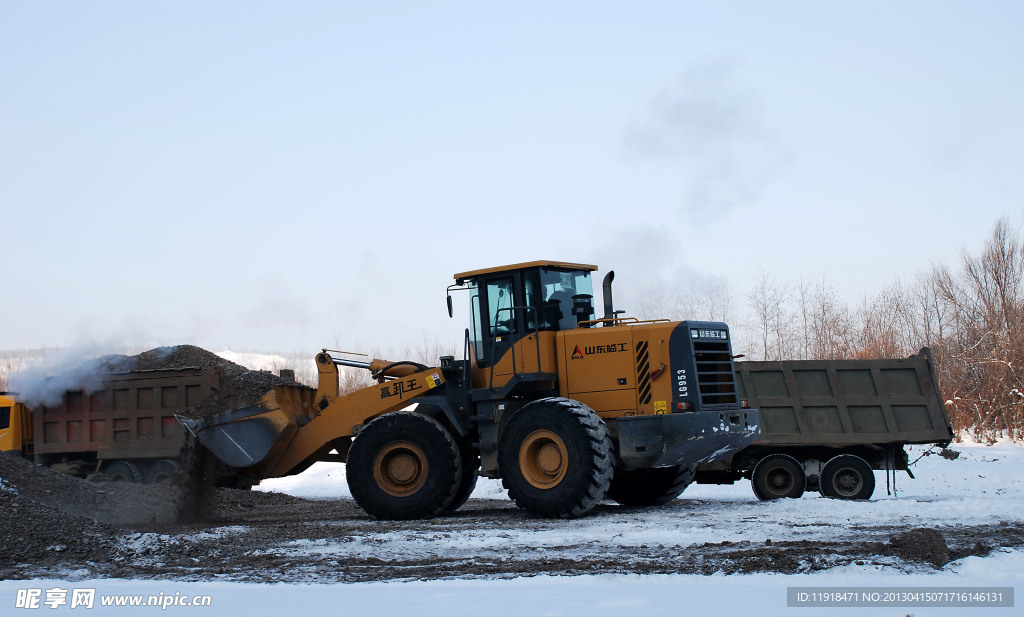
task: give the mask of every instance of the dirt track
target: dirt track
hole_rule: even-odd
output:
[[[606,503],[585,519],[565,521],[535,519],[514,508],[508,500],[473,499],[458,512],[429,521],[383,522],[369,519],[350,499],[306,500],[280,494],[218,489],[207,522],[191,526],[132,528],[110,526],[49,508],[21,494],[0,490],[0,507],[25,519],[0,540],[0,579],[109,577],[211,580],[318,582],[467,577],[506,577],[541,574],[664,573],[810,572],[848,564],[880,564],[908,570],[929,570],[966,555],[983,555],[998,547],[1024,546],[1024,524],[1014,523],[910,531],[892,526],[859,527],[817,538],[751,541],[743,538],[742,520],[737,520],[734,504],[682,499],[658,508],[625,508]],[[686,523],[705,516],[711,507],[722,526],[706,529],[707,542],[682,545],[673,542],[673,525],[685,531]]]

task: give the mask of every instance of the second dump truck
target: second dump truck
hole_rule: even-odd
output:
[[[725,323],[622,318],[611,306],[611,272],[604,279],[604,316],[595,317],[592,276],[597,266],[551,261],[537,261],[459,273],[449,291],[462,291],[469,299],[469,321],[462,360],[446,355],[434,368],[411,362],[363,361],[325,350],[316,356],[320,382],[316,391],[278,385],[251,406],[205,417],[178,416],[181,423],[218,457],[256,480],[298,473],[320,459],[345,461],[352,496],[370,515],[384,519],[424,518],[461,507],[472,491],[477,475],[500,479],[519,507],[543,517],[573,517],[585,514],[606,497],[631,505],[666,503],[676,497],[693,480],[697,464],[722,460],[752,444],[759,434],[759,415],[740,401],[729,332]],[[380,383],[341,396],[338,365],[369,369]]]
[[[740,396],[758,408],[762,424],[760,438],[746,449],[719,460],[698,465],[697,483],[732,483],[742,478],[750,479],[754,494],[761,500],[801,497],[808,488],[830,498],[861,500],[870,498],[875,488],[874,470],[909,471],[907,444],[949,445],[954,434],[941,396],[930,350],[925,347],[919,354],[898,359],[797,360],[735,363]]]

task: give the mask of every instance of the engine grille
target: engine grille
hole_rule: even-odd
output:
[[[725,341],[695,341],[693,343],[698,385],[702,407],[706,409],[713,409],[717,407],[735,407],[738,403],[737,388],[733,371],[731,351],[729,343]]]

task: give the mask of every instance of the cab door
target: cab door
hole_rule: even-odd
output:
[[[519,332],[516,311],[515,277],[512,275],[482,280],[485,301],[483,313],[483,341],[482,356],[478,356],[480,366],[490,366],[500,360],[511,347]]]
[[[471,296],[472,326],[472,343],[478,376],[489,375],[493,367],[495,375],[514,373],[511,362],[501,362],[503,358],[521,336],[522,328],[521,311],[517,304],[518,296],[518,285],[517,276],[512,273],[480,279],[474,283]]]

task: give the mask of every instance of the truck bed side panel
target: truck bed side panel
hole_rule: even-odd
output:
[[[947,442],[953,437],[950,422],[938,390],[935,375],[927,351],[905,359],[780,361],[774,362],[736,362],[736,368],[740,395],[749,401],[750,407],[760,409],[762,434],[758,444],[775,446],[820,444],[836,446],[887,443],[924,443]]]
[[[35,455],[95,453],[98,459],[177,457],[185,442],[185,433],[174,416],[213,392],[221,382],[217,370],[193,369],[156,370],[107,375],[83,385],[83,389],[66,391],[59,406],[36,409],[34,415]]]

